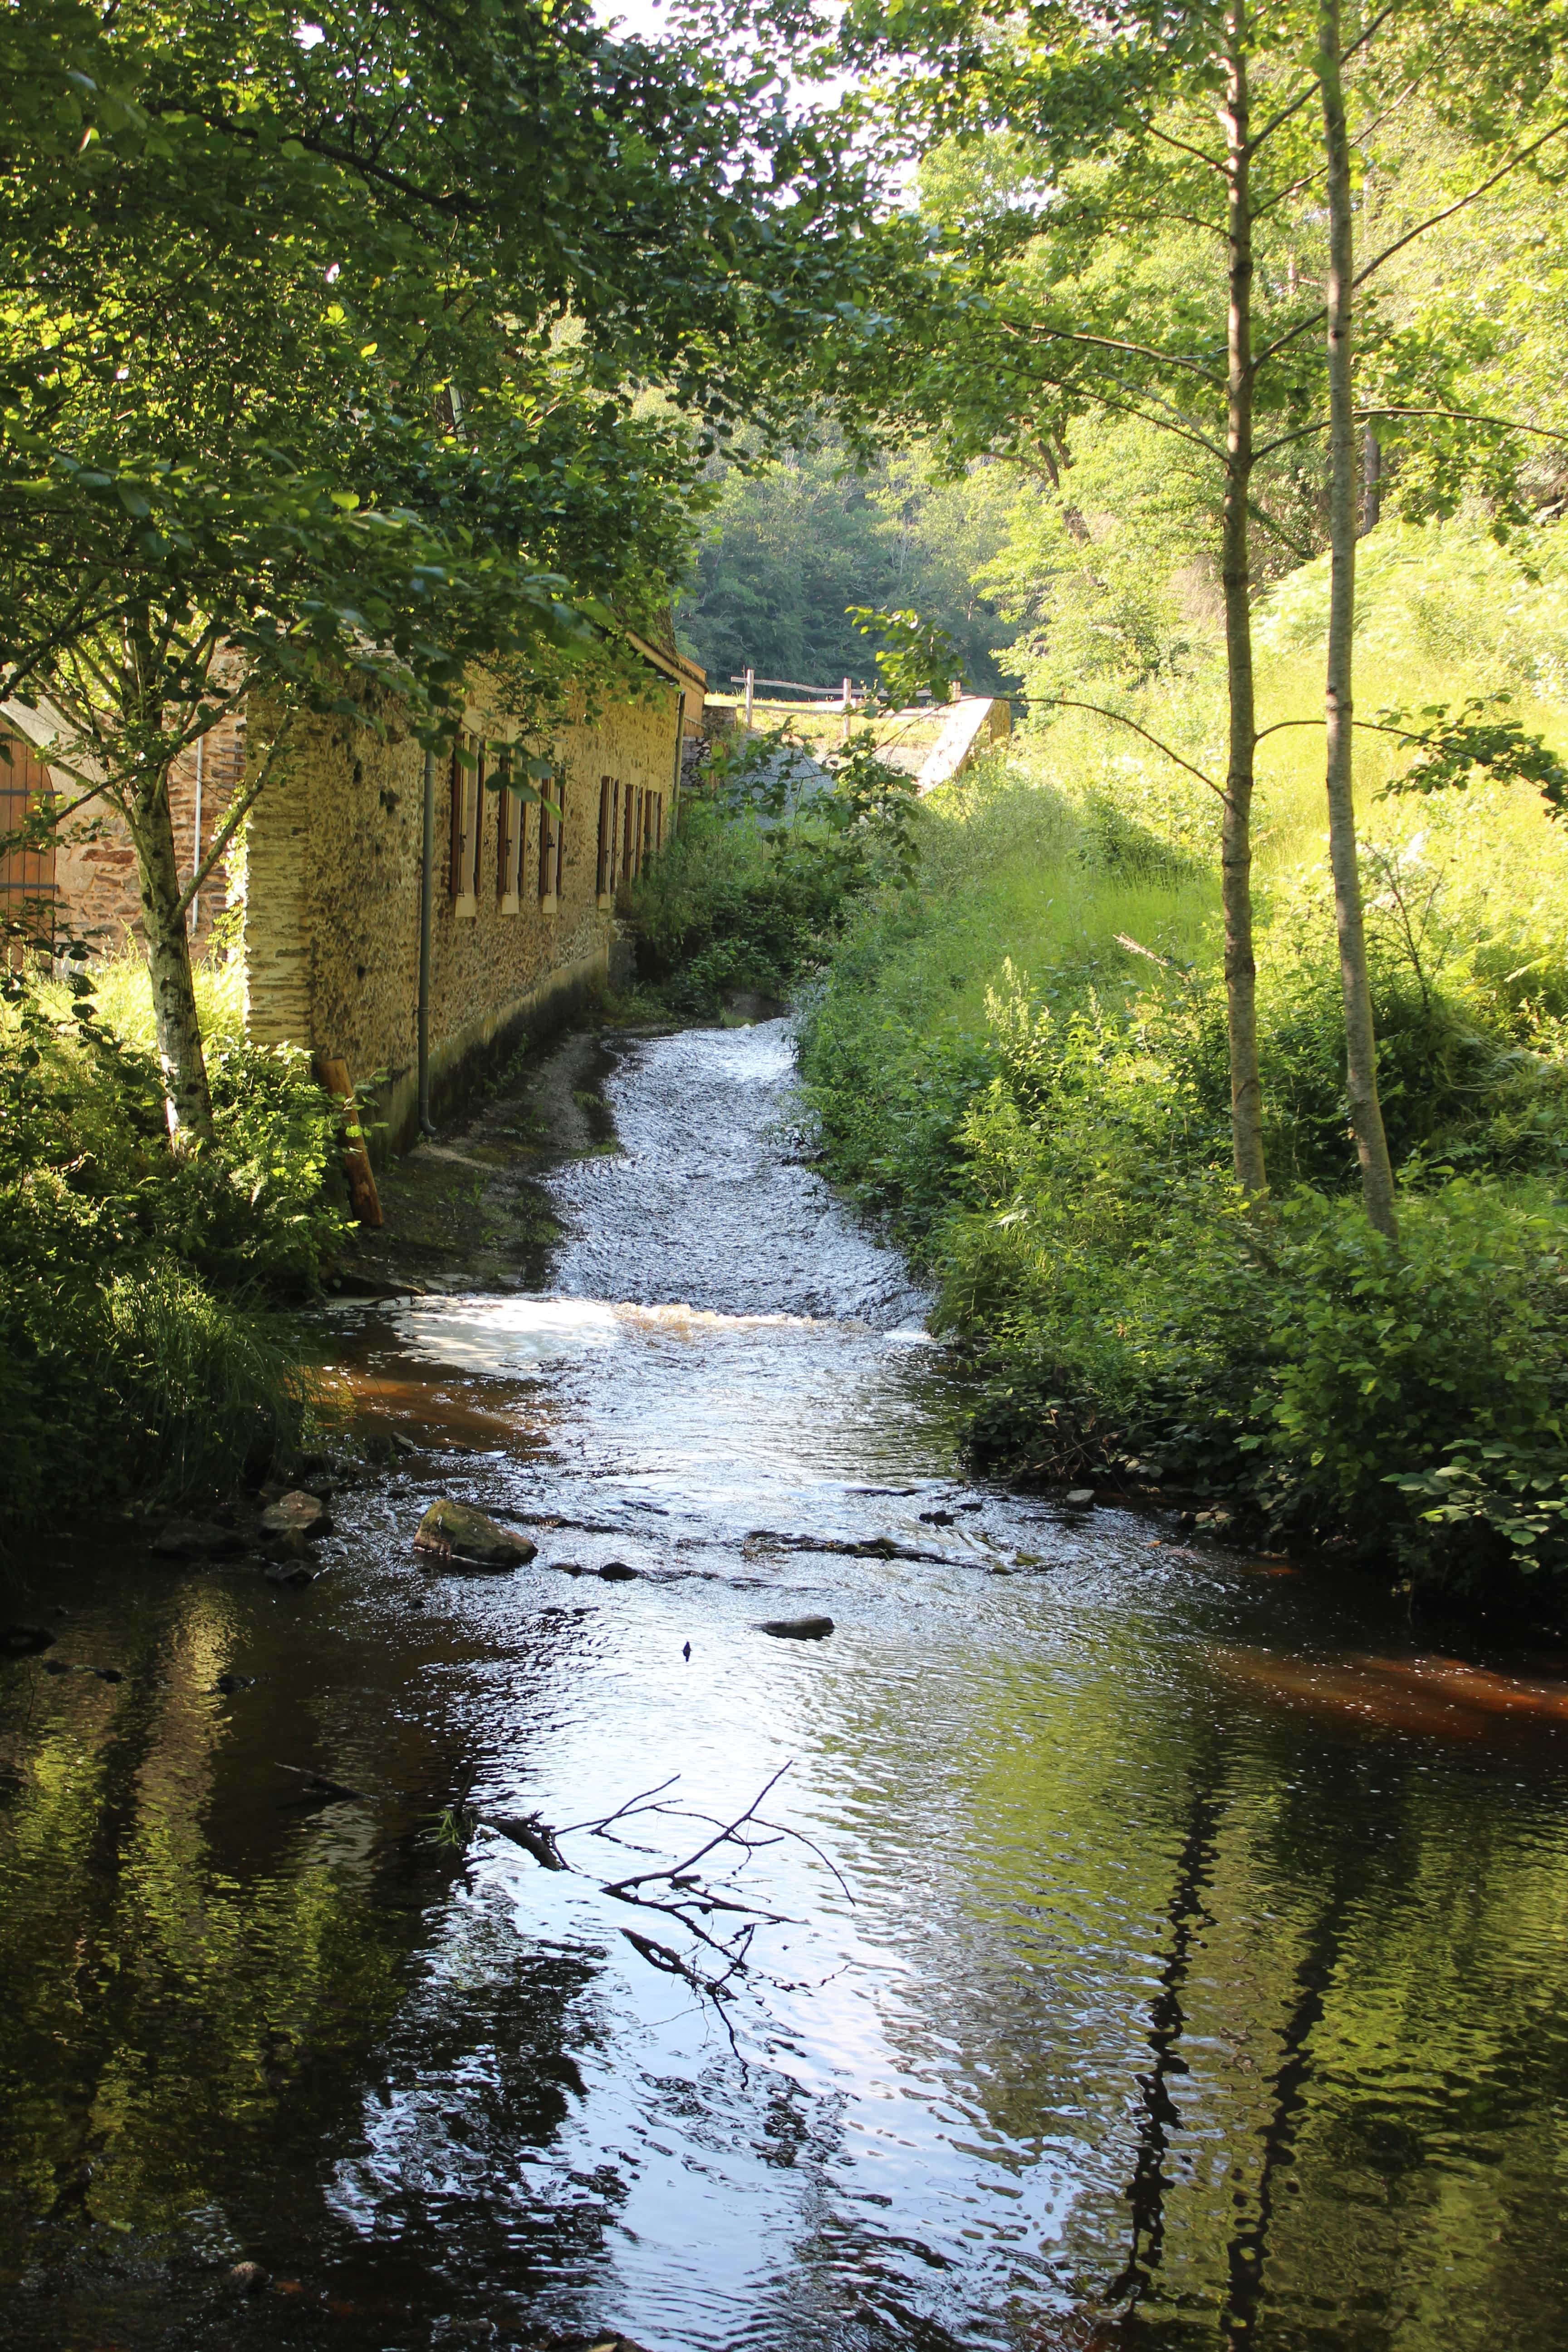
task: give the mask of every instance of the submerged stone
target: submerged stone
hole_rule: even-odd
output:
[[[326,1504],[318,1496],[301,1490],[293,1490],[284,1494],[263,1511],[260,1520],[261,1531],[269,1538],[285,1538],[297,1535],[312,1540],[331,1532],[332,1523]]]
[[[801,1618],[763,1621],[760,1630],[773,1638],[797,1640],[821,1640],[835,1631],[835,1621],[826,1616],[805,1616]]]
[[[474,1507],[443,1496],[429,1507],[415,1537],[415,1549],[430,1558],[451,1560],[466,1566],[505,1570],[533,1560],[537,1549],[528,1538],[502,1526]]]
[[[315,1580],[316,1570],[295,1558],[287,1556],[266,1565],[264,1571],[267,1580],[276,1585],[301,1589]]]
[[[12,1623],[0,1630],[0,1653],[13,1656],[37,1654],[54,1645],[56,1635],[47,1628],[23,1623]]]
[[[168,1522],[153,1541],[152,1549],[160,1558],[181,1559],[209,1559],[231,1556],[241,1549],[241,1538],[234,1529],[211,1522],[175,1518]]]

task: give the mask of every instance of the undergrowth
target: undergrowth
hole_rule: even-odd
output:
[[[639,979],[668,1010],[692,1016],[712,1016],[729,993],[750,992],[782,1000],[806,973],[826,961],[854,905],[868,892],[912,871],[912,786],[907,775],[883,763],[873,730],[860,729],[847,743],[812,753],[780,729],[719,750],[711,756],[700,790],[683,800],[680,826],[662,855],[640,877],[634,897]]]
[[[1035,729],[921,811],[919,873],[862,897],[803,1000],[803,1066],[828,1171],[937,1277],[943,1325],[968,1342],[982,1380],[972,1439],[978,1454],[1047,1479],[1097,1475],[1186,1486],[1237,1526],[1400,1560],[1411,1576],[1480,1592],[1533,1567],[1568,1568],[1568,839],[1532,793],[1488,786],[1420,803],[1378,798],[1397,767],[1397,745],[1372,736],[1357,773],[1384,1108],[1401,1181],[1402,1246],[1395,1252],[1366,1227],[1347,1123],[1339,974],[1323,834],[1321,732],[1291,728],[1265,745],[1255,873],[1270,1208],[1247,1215],[1229,1183],[1229,1106],[1216,866],[1217,801],[1205,786],[1111,723],[1077,714]],[[1559,599],[1458,527],[1369,542],[1359,707],[1447,699],[1504,683],[1529,725],[1561,734]],[[1321,712],[1321,567],[1308,567],[1261,614],[1263,720]],[[1200,664],[1136,702],[1139,720],[1212,773],[1224,759],[1218,671]]]
[[[332,1149],[333,1113],[300,1053],[252,1046],[223,1006],[221,981],[209,982],[209,1058],[216,1133],[213,1146],[178,1159],[167,1150],[162,1078],[152,1050],[145,974],[134,964],[81,968],[66,982],[12,975],[0,1013],[0,1506],[9,1533],[129,1501],[168,1507],[221,1486],[297,1444],[314,1402],[289,1325],[287,1305],[310,1292],[341,1222],[321,1190]]]

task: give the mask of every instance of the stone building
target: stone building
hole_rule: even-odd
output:
[[[476,698],[458,752],[437,762],[428,1018],[432,1102],[451,1098],[470,1074],[525,1031],[548,1026],[609,977],[627,888],[673,824],[683,741],[700,727],[705,674],[676,653],[637,640],[648,692],[560,730],[550,750],[560,769],[559,817],[498,787],[497,727]],[[243,873],[232,884],[242,903],[247,1028],[260,1043],[294,1042],[346,1063],[356,1087],[374,1093],[377,1120],[395,1149],[415,1135],[424,755],[391,706],[379,734],[349,719],[316,722],[289,773],[266,788],[247,824]]]
[[[674,823],[683,746],[700,730],[705,674],[673,649],[634,638],[646,690],[560,729],[549,749],[560,770],[559,816],[501,788],[505,732],[474,688],[458,751],[435,763],[436,832],[426,1009],[432,1104],[451,1100],[479,1068],[527,1031],[550,1026],[610,977],[627,889]],[[416,1136],[425,756],[391,698],[373,728],[347,718],[309,721],[294,758],[258,797],[232,856],[204,886],[192,932],[200,950],[226,911],[226,950],[242,957],[247,1031],[260,1043],[289,1043],[346,1064],[383,1139],[398,1150]],[[59,841],[48,877],[29,877],[29,889],[50,891],[63,929],[109,952],[122,950],[141,928],[134,858],[120,819],[89,806]],[[211,841],[246,773],[246,714],[226,720],[175,764],[170,796],[181,873]],[[46,773],[8,712],[21,762],[5,772],[16,807]]]

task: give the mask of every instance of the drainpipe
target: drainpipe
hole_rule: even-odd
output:
[[[420,1134],[432,1137],[437,1131],[430,1118],[428,1035],[429,995],[434,876],[435,817],[434,753],[426,749],[424,766],[422,821],[423,824],[417,1008],[417,1111]]]
[[[676,703],[674,758],[670,803],[671,830],[676,824],[682,776],[682,758],[684,736],[684,722],[687,701],[686,691],[678,692]]]
[[[201,856],[205,736],[198,736],[195,746],[194,819],[193,875],[200,868]],[[199,891],[193,895],[188,927],[190,935],[195,939],[199,929]]]

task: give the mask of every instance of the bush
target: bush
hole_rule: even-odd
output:
[[[869,730],[816,761],[779,730],[711,757],[705,789],[684,799],[679,828],[636,887],[639,975],[652,981],[673,1011],[711,1016],[729,992],[752,992],[782,1000],[828,952],[854,902],[891,875],[908,872],[913,855],[910,782],[880,760]]]
[[[1228,1078],[1217,946],[1201,887],[1142,857],[1098,810],[1001,776],[932,813],[919,891],[885,892],[854,917],[808,1009],[803,1064],[830,1172],[889,1223],[939,1280],[941,1321],[970,1345],[983,1380],[972,1439],[981,1455],[1037,1476],[1159,1475],[1201,1493],[1239,1526],[1400,1558],[1416,1578],[1475,1587],[1517,1565],[1568,1567],[1568,1455],[1561,1417],[1567,1392],[1568,1213],[1552,1190],[1565,1133],[1555,996],[1563,960],[1552,918],[1499,898],[1478,856],[1458,864],[1429,840],[1372,902],[1374,964],[1391,1130],[1405,1171],[1398,1252],[1367,1228],[1346,1130],[1338,972],[1322,880],[1287,874],[1267,898],[1260,995],[1274,1205],[1265,1219],[1245,1215],[1229,1182]],[[1000,954],[1009,940],[1040,955],[1028,975]]]
[[[100,1018],[87,975],[71,989],[16,979],[0,1011],[0,1408],[7,1442],[0,1453],[0,1506],[12,1530],[132,1496],[165,1505],[233,1481],[247,1462],[296,1441],[311,1400],[278,1305],[310,1293],[342,1222],[322,1195],[335,1117],[300,1055],[219,1039],[211,1056],[216,1137],[211,1148],[177,1159],[166,1149],[161,1076],[149,1048],[121,1037]]]

